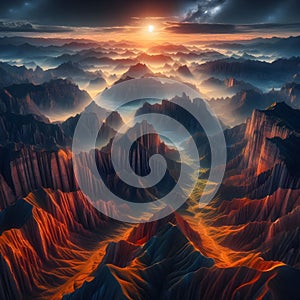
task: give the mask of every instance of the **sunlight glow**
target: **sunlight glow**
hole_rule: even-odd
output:
[[[154,26],[153,25],[149,25],[148,28],[148,32],[151,33],[154,31]]]

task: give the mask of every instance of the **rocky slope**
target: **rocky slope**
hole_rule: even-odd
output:
[[[66,295],[63,299],[82,299],[83,297],[104,299],[110,297],[121,299],[132,299],[138,295],[143,299],[180,299],[184,298],[191,299],[197,299],[201,298],[208,299],[219,299],[258,298],[271,299],[282,296],[281,291],[273,284],[268,286],[268,282],[281,277],[285,278],[289,273],[298,276],[297,271],[291,268],[284,269],[278,268],[265,271],[258,270],[254,267],[232,267],[220,268],[213,259],[206,257],[205,253],[207,249],[202,235],[192,229],[179,215],[175,214],[163,220],[138,226],[131,231],[127,239],[108,245],[105,256],[94,274],[94,279],[86,283],[73,293]],[[288,293],[295,292],[297,278]],[[288,283],[284,278],[281,283],[281,288],[287,287]]]
[[[32,206],[32,210],[21,228],[10,229],[1,227],[2,233],[0,240],[1,263],[3,267],[1,271],[1,291],[2,299],[18,299],[39,297],[59,293],[58,287],[66,283],[81,270],[93,270],[93,261],[88,261],[99,241],[106,235],[103,230],[107,227],[107,220],[96,211],[85,198],[81,192],[65,193],[58,191],[46,190],[42,189],[28,195],[23,201]],[[10,221],[21,219],[17,210],[10,213]],[[74,282],[70,282],[65,288],[72,290]],[[74,277],[74,281],[80,282],[80,278]]]

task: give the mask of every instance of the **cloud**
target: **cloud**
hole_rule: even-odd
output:
[[[203,23],[181,22],[173,23],[175,22],[167,24],[169,25],[166,29],[174,33],[190,34],[194,33],[209,34],[223,34],[236,33],[239,31],[238,30],[235,25],[229,24],[213,24]]]
[[[188,3],[196,3],[196,0],[125,0],[112,0],[108,1],[94,0],[87,0],[83,1],[79,0],[27,0],[30,5],[24,6],[24,1],[16,0],[0,1],[0,18],[14,20],[18,19],[27,20],[31,22],[52,25],[81,26],[109,26],[128,25],[132,17],[157,17],[179,15],[183,7]]]
[[[292,31],[292,30],[296,31],[300,31],[300,23],[286,24],[279,24],[275,23],[261,24],[239,25],[229,24],[219,24],[187,22],[168,22],[167,25],[166,30],[174,33],[183,34],[226,34],[245,33],[262,31],[265,32],[273,32],[271,31],[277,32]]]
[[[202,0],[197,2],[197,6],[190,10],[185,16],[184,21],[195,22],[227,23],[240,24],[269,23],[290,23],[299,22],[300,18],[300,0],[250,0]]]
[[[208,21],[214,18],[216,14],[217,14],[221,11],[222,7],[222,5],[227,1],[225,0],[201,0],[203,1],[198,1],[197,6],[191,9],[189,9],[185,17],[184,21],[189,22],[203,22]]]
[[[9,1],[0,1],[0,19],[15,20],[28,20],[29,23],[52,25],[75,26],[89,26],[93,27],[102,26],[106,27],[127,25],[131,22],[133,17],[145,18],[148,17],[169,17],[176,16],[185,22],[237,24],[276,23],[294,23],[300,20],[300,0],[125,0],[112,0],[108,1],[92,0],[29,0],[26,2],[23,0],[11,0]]]
[[[34,25],[28,22],[14,22],[0,21],[0,32],[44,32],[48,33],[63,32],[67,32],[74,31],[70,28],[55,26],[48,26]]]

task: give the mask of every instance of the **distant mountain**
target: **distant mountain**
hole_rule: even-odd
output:
[[[170,44],[166,44],[162,45],[154,46],[148,49],[148,53],[170,53],[185,52],[189,52],[190,50],[186,47],[182,45]]]
[[[177,73],[182,76],[188,78],[192,78],[193,76],[193,75],[187,65],[182,65],[184,66],[180,66],[177,70]]]
[[[49,113],[53,114],[62,110],[67,111],[72,111],[84,107],[91,99],[87,92],[80,90],[77,85],[67,80],[57,79],[41,84],[42,85],[26,84],[13,85],[4,89],[4,93],[7,92],[6,95],[10,95],[12,98],[19,99],[24,103],[31,107],[33,103],[41,111],[45,113]],[[28,108],[29,111],[34,112],[31,108]]]
[[[37,84],[41,84],[52,79],[63,78],[68,78],[74,81],[79,82],[83,82],[87,83],[91,80],[93,80],[97,78],[101,72],[97,71],[96,73],[84,71],[79,64],[68,61],[68,62],[62,64],[55,68],[44,70],[38,66],[34,69],[29,69],[23,66],[19,67],[6,63],[0,62],[0,87],[5,87],[14,84],[28,83]]]
[[[236,93],[247,90],[251,90],[260,91],[256,87],[251,84],[247,82],[237,80],[234,78],[227,78],[223,80],[213,77],[211,77],[201,82],[200,87],[200,89],[204,89],[205,90],[205,94],[211,97],[215,98],[219,96],[230,96]]]
[[[245,90],[238,93],[231,97],[223,98],[209,101],[209,104],[212,108],[214,112],[218,115],[225,124],[230,125],[236,125],[244,122],[251,114],[254,109],[263,109],[267,107],[273,103],[270,99],[266,98],[263,93],[255,90]]]
[[[114,85],[124,82],[135,78],[128,76],[126,76],[124,77],[123,75],[121,78],[114,82]]]
[[[71,78],[75,80],[80,80],[85,81],[90,79],[94,79],[96,77],[93,73],[87,72],[82,69],[79,64],[73,63],[69,61],[70,62],[63,63],[57,67],[53,69],[49,69],[45,72],[52,75],[50,76],[52,77],[67,78]]]
[[[88,87],[88,89],[96,90],[100,90],[99,91],[104,88],[105,88],[107,84],[106,80],[102,77],[97,77],[97,78],[90,80]]]
[[[74,43],[95,43],[95,41],[87,39],[83,39],[61,38],[48,38],[50,37],[44,38],[40,37],[16,36],[6,36],[1,38],[0,39],[0,43],[1,45],[6,44],[17,45],[21,45],[25,43],[28,43],[35,46],[50,46],[52,45],[61,47],[65,44],[76,42]]]
[[[129,77],[134,78],[140,78],[146,75],[147,74],[152,74],[152,72],[148,67],[146,64],[139,63],[137,64],[132,66],[120,77],[123,78]]]
[[[231,77],[248,82],[263,89],[269,88],[273,86],[281,86],[285,83],[291,81],[294,75],[300,72],[299,66],[300,62],[300,58],[296,57],[289,59],[279,59],[271,63],[257,61],[247,60],[224,59],[205,63],[196,67],[195,66],[195,71],[206,76],[212,76],[224,79]]]
[[[216,51],[210,50],[203,50],[205,51],[186,52],[177,52],[175,55],[175,57],[181,59],[189,61],[205,61],[203,62],[217,60],[226,58],[226,56]]]
[[[154,55],[150,55],[145,53],[143,53],[139,55],[135,58],[141,63],[150,64],[161,64],[172,63],[173,61],[173,59],[169,56],[161,54]]]
[[[264,109],[271,105],[272,103],[277,102],[284,102],[291,106],[295,108],[300,108],[300,100],[299,95],[300,85],[295,83],[290,83],[285,85],[279,90],[272,90],[266,93],[263,93],[257,89],[253,89],[243,90],[237,93],[231,97],[212,99],[209,103],[215,112],[225,123],[225,124],[236,125],[245,121],[251,114],[254,109]],[[215,80],[214,83],[218,83]]]
[[[64,49],[60,47],[54,46],[45,46],[47,47],[31,45],[27,42],[19,45],[6,44],[2,44],[0,48],[0,59],[6,59],[4,58],[15,59],[23,59],[21,60],[43,58],[46,56],[49,56],[58,55],[64,51],[69,52],[67,49]]]
[[[211,44],[210,47],[215,48],[231,50],[238,51],[242,51],[255,54],[259,53],[264,54],[276,55],[278,57],[284,57],[286,58],[294,56],[299,56],[300,50],[300,36],[293,37],[281,38],[276,37],[270,38],[261,38],[252,40],[233,43],[230,42],[226,43]]]
[[[74,40],[74,41],[69,42],[62,45],[63,50],[64,49],[77,50],[75,51],[81,50],[93,48],[95,48],[99,46],[99,44],[95,42],[87,42],[89,41],[83,42],[78,42]]]
[[[46,74],[41,68],[37,67],[35,70],[31,69],[27,69],[27,68],[23,66],[19,67],[8,64],[9,63],[0,62],[0,88],[14,84],[27,83],[32,83],[39,84],[52,78],[50,74]]]
[[[198,109],[207,110],[206,106],[203,100],[199,99],[196,99],[193,101],[187,96],[184,93],[182,96],[178,97],[168,100],[162,100],[161,104],[157,103],[152,105],[146,102],[143,105],[143,106],[136,111],[136,116],[140,115],[152,113],[162,114],[162,122],[164,122],[163,115],[166,115],[176,120],[181,124],[187,128],[192,134],[204,131],[201,126],[197,120],[186,110],[182,107],[189,107],[192,109]],[[204,114],[209,118],[209,113],[208,112]]]
[[[74,54],[62,54],[56,57],[47,57],[46,63],[50,65],[57,66],[58,64],[71,63],[79,65],[83,67],[100,66],[112,66],[123,65],[127,67],[137,62],[135,59],[127,58],[114,58],[118,53],[113,54],[111,58],[110,53],[104,52],[96,52],[93,50],[88,50],[86,51],[82,51],[78,53]]]

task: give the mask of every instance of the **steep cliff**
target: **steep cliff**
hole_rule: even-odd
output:
[[[5,207],[7,203],[11,203],[17,198],[26,195],[30,192],[41,187],[47,187],[64,191],[73,191],[78,189],[77,184],[72,169],[71,152],[68,150],[51,150],[39,149],[34,146],[27,146],[20,144],[13,144],[7,147],[1,147],[1,157],[2,157],[0,170],[1,174],[0,180],[3,188],[1,195],[0,202],[1,208]]]

